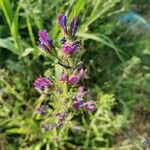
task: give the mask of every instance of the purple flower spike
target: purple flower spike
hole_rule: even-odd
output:
[[[95,109],[95,103],[92,99],[91,101],[88,101],[84,103],[85,107],[88,112],[93,112]]]
[[[67,27],[66,26],[67,18],[63,12],[58,16],[57,21],[58,19],[58,24],[63,30],[67,35]]]
[[[52,83],[48,78],[42,77],[40,77],[34,81],[33,85],[36,90],[40,92],[43,92],[47,86],[48,89],[49,88],[51,88],[53,84]]]
[[[77,75],[73,74],[69,76],[68,83],[71,84],[77,84],[79,81],[79,77]]]
[[[70,23],[70,31],[73,38],[76,32],[76,17],[73,17]]]
[[[72,104],[73,108],[77,109],[81,107],[83,103],[83,99],[77,99],[76,96],[73,100]]]
[[[41,48],[47,52],[51,52],[50,51],[54,46],[53,45],[53,41],[49,39],[48,34],[46,30],[42,30],[44,31],[39,32],[39,39],[38,43],[40,48]]]

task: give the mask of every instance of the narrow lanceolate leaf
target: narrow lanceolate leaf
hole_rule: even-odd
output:
[[[0,47],[5,48],[18,55],[18,52],[12,41],[8,38],[4,38],[6,39],[0,39]]]
[[[8,130],[7,129],[6,134],[31,134],[33,132],[31,130],[23,128],[13,128]]]
[[[99,1],[96,2],[96,6],[95,4],[94,7],[90,15],[87,19],[83,25],[85,27],[89,26],[91,24],[100,17],[104,16],[107,12],[108,12],[122,0],[112,0],[114,1],[110,0],[108,0],[105,2],[100,3]]]
[[[4,15],[9,26],[10,28],[12,20],[13,16],[12,17],[13,13],[11,12],[13,12],[10,4],[10,0],[0,0],[0,8],[1,8]]]
[[[19,55],[21,55],[22,51],[20,44],[19,37],[18,25],[19,21],[18,23],[19,15],[20,7],[20,3],[19,3],[14,13],[14,17],[12,21],[11,28],[10,27],[11,34],[13,38],[15,46],[17,49]]]
[[[28,30],[32,44],[34,45],[32,46],[36,46],[35,41],[35,40],[32,28],[31,22],[29,17],[27,16],[26,15],[26,19]]]
[[[31,48],[26,48],[22,54],[22,55],[20,56],[25,57],[34,51],[34,48],[29,47]]]
[[[29,34],[30,38],[31,41],[34,48],[33,50],[32,48],[32,52],[35,57],[39,56],[38,55],[38,50],[35,42],[35,38],[33,32],[32,25],[29,17],[27,16],[26,15],[26,20]],[[31,49],[30,48],[30,50],[31,50]]]
[[[74,16],[78,17],[78,16],[83,8],[84,8],[85,1],[83,0],[76,0],[72,6],[71,11],[69,16],[69,20]]]
[[[99,42],[111,48],[115,51],[116,54],[122,62],[124,61],[122,55],[121,57],[121,53],[123,53],[120,49],[115,46],[115,45],[108,37],[104,36],[101,37],[94,34],[88,33],[77,32],[77,36],[82,37],[86,39],[91,39]]]

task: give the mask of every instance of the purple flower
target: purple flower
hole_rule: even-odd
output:
[[[78,90],[78,94],[77,92],[78,97],[84,97],[87,92],[88,91],[86,91],[84,86],[80,86]]]
[[[48,34],[46,30],[42,30],[44,31],[39,32],[39,42],[38,40],[39,47],[46,51],[46,52],[50,52],[50,51],[53,47],[53,41],[49,39]]]
[[[75,84],[79,82],[79,77],[77,75],[73,74],[69,76],[68,83],[71,84]]]
[[[73,43],[75,44],[71,43],[66,43],[62,45],[62,51],[64,54],[69,56],[70,55],[77,51],[79,47],[79,43]]]
[[[78,50],[79,48],[79,42],[75,42],[72,46],[72,48],[74,52]]]
[[[47,31],[46,30],[42,30],[44,31],[39,32],[39,41],[43,43],[47,43],[48,39],[49,40]]]
[[[70,32],[72,33],[70,33],[73,38],[76,32],[76,17],[73,17],[70,23]]]
[[[80,86],[78,90],[79,90],[79,93],[84,93],[85,91],[85,87],[84,86]]]
[[[74,74],[77,75],[79,80],[83,78],[86,74],[87,70],[84,69],[80,67],[78,67],[74,70]]]
[[[83,78],[86,74],[87,70],[84,70],[82,67],[81,70],[80,69],[79,74],[80,78]]]
[[[57,19],[58,23],[58,24],[63,30],[67,35],[67,29],[66,24],[67,20],[67,16],[64,16],[66,15],[62,12],[58,17]]]
[[[73,43],[66,43],[62,45],[62,52],[66,55],[71,55],[72,54],[74,50],[72,44]]]
[[[65,113],[56,113],[55,117],[56,116],[60,122],[63,122],[65,118]]]
[[[93,112],[95,109],[95,103],[92,99],[91,101],[84,102],[84,104],[83,104],[88,112]]]
[[[40,92],[43,92],[47,86],[48,89],[49,88],[51,88],[53,84],[52,83],[48,78],[42,77],[40,77],[34,81],[33,85],[36,90]]]
[[[42,105],[42,106],[36,108],[35,111],[36,113],[42,115],[46,114],[46,109],[47,109],[46,105]]]
[[[60,41],[61,44],[65,44],[66,42],[66,40],[64,36]]]
[[[77,99],[76,96],[73,100],[72,104],[73,108],[77,109],[81,107],[83,103],[83,99]]]
[[[61,74],[61,76],[59,78],[59,80],[63,82],[67,82],[68,78],[68,75],[65,73]]]
[[[63,30],[65,34],[71,36],[69,37],[74,37],[77,29],[76,24],[77,20],[76,22],[76,17],[73,17],[70,22],[70,26],[68,31],[67,28],[67,16],[64,16],[66,15],[62,12],[58,17],[57,19],[58,23],[58,24]]]

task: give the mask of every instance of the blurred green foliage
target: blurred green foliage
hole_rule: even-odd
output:
[[[112,141],[114,135],[120,132],[128,124],[128,120],[134,108],[137,104],[147,109],[150,108],[149,98],[150,94],[150,44],[149,40],[150,30],[147,29],[133,28],[137,22],[123,24],[118,18],[132,8],[142,14],[140,15],[147,16],[143,19],[148,23],[148,14],[149,6],[147,2],[140,1],[112,0],[54,0],[16,0],[12,1],[8,0],[0,0],[0,67],[2,68],[0,71],[0,149],[17,150],[26,150],[53,149],[51,142],[39,129],[36,122],[31,117],[34,110],[35,103],[38,96],[32,87],[32,82],[35,77],[44,74],[53,75],[54,69],[49,70],[49,67],[52,62],[42,56],[37,46],[37,36],[39,31],[46,28],[50,31],[49,35],[54,39],[54,42],[57,46],[59,39],[59,31],[56,20],[58,14],[63,11],[69,15],[69,20],[73,15],[77,16],[78,22],[78,29],[77,36],[81,38],[81,42],[84,48],[82,57],[88,69],[89,78],[86,84],[90,87],[93,92],[96,93],[95,99],[97,102],[97,111],[87,119],[86,113],[79,118],[80,122],[76,122],[81,128],[79,132],[74,129],[68,132],[61,144],[61,149],[90,149],[109,148],[114,145]],[[126,146],[121,149],[130,149],[131,144]],[[139,142],[135,148],[142,149]]]

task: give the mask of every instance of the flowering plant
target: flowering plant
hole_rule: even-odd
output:
[[[79,59],[78,54],[81,48],[79,40],[77,41],[75,36],[77,28],[77,24],[76,17],[73,17],[70,22],[69,27],[67,26],[68,20],[67,22],[67,17],[63,12],[57,17],[58,24],[64,34],[60,41],[60,47],[59,49],[54,46],[52,39],[49,39],[48,34],[46,30],[39,32],[39,46],[43,52],[47,53],[53,60],[53,57],[62,68],[58,78],[57,77],[51,78],[53,77],[47,77],[41,76],[34,81],[33,86],[41,95],[37,102],[33,116],[40,120],[39,126],[43,132],[48,133],[48,132],[53,133],[51,139],[62,140],[62,135],[65,140],[64,133],[71,128],[75,128],[75,125],[73,123],[76,116],[84,112],[90,113],[96,110],[95,103],[92,99],[91,95],[84,85],[84,78],[87,74],[87,70],[83,68],[83,62]]]

